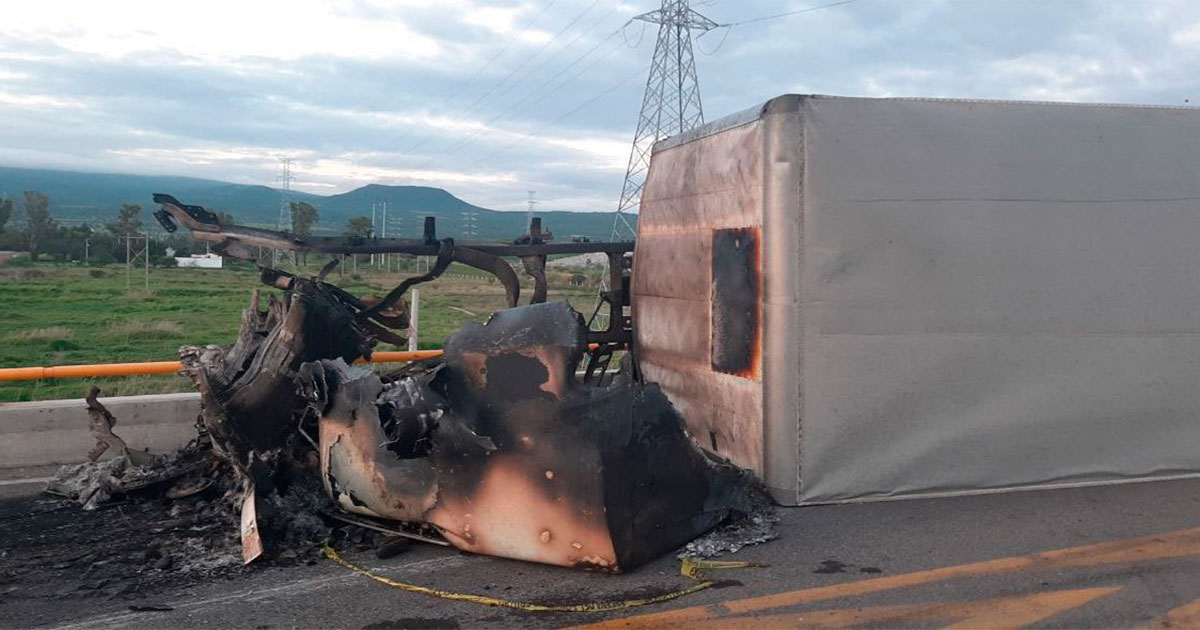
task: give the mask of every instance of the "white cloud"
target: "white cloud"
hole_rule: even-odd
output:
[[[656,29],[648,26],[639,48],[631,49],[640,27],[604,40],[630,18],[659,4],[650,0],[558,0],[542,15],[546,0],[214,0],[204,2],[35,0],[6,2],[0,38],[0,164],[185,175],[273,185],[278,154],[297,157],[297,189],[340,192],[371,182],[440,186],[487,207],[521,209],[527,189],[536,189],[544,208],[611,210],[619,193],[645,75],[609,92],[618,81],[648,67]],[[1109,0],[968,2],[914,0],[863,2],[749,24],[709,35],[694,49],[706,114],[710,120],[790,91],[825,94],[1058,100],[1174,104],[1200,102],[1200,4],[1192,0]],[[780,12],[788,2],[693,3],[693,8],[720,22]]]
[[[435,39],[413,30],[400,20],[384,22],[343,14],[321,0],[206,0],[202,2],[171,2],[159,0],[117,0],[108,2],[51,0],[34,2],[8,2],[5,9],[6,35],[22,39],[47,41],[72,52],[116,58],[159,50],[170,50],[208,61],[224,61],[250,56],[278,59],[293,59],[310,55],[327,55],[354,58],[428,59],[438,56],[442,48]]]
[[[1200,21],[1189,26],[1178,29],[1171,34],[1171,39],[1172,43],[1182,46],[1200,48]]]
[[[561,147],[570,149],[589,159],[579,165],[586,168],[595,168],[622,172],[626,169],[630,151],[631,138],[627,140],[614,138],[588,137],[546,137],[539,140],[541,144],[552,147]],[[572,161],[562,164],[571,164],[576,162]]]
[[[364,164],[351,155],[317,159],[305,163],[304,167],[308,177],[312,178],[321,177],[340,182],[343,187],[347,181],[360,185],[371,183],[400,184],[410,183],[473,184],[487,184],[516,183],[516,176],[511,173],[490,173],[476,174],[445,170],[391,168]]]
[[[112,149],[106,152],[112,157],[133,163],[144,162],[153,162],[160,169],[174,165],[181,167],[208,166],[246,166],[257,167],[274,161],[274,156],[290,156],[296,159],[312,158],[312,152],[293,149],[288,150],[253,146],[235,147],[210,147],[167,148],[151,147]]]
[[[470,25],[479,26],[500,34],[507,34],[514,30],[516,18],[520,12],[520,7],[488,7],[484,6],[468,11],[463,18],[463,22]]]
[[[47,109],[81,109],[86,107],[85,103],[75,99],[44,94],[20,94],[0,91],[0,106],[4,106],[35,111],[43,111]]]
[[[546,31],[534,29],[528,29],[521,32],[517,37],[524,43],[541,45],[553,40],[553,35]]]

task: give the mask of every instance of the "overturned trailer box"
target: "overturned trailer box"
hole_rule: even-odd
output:
[[[1200,471],[1200,241],[1200,109],[976,101],[847,98],[788,95],[656,145],[641,203],[632,287],[635,346],[645,379],[661,384],[701,444],[758,473],[781,503],[801,504],[1169,477]]]

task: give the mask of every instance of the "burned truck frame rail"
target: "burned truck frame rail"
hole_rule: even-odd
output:
[[[242,485],[243,558],[250,562],[273,544],[259,535],[260,505],[269,531],[291,488],[323,487],[316,504],[371,517],[435,528],[451,544],[466,551],[606,572],[630,570],[706,532],[728,518],[751,513],[762,500],[753,479],[742,470],[699,449],[683,428],[682,418],[656,384],[641,382],[628,352],[607,384],[603,378],[614,349],[629,341],[627,243],[550,245],[535,220],[527,234],[507,245],[437,239],[434,220],[427,218],[425,240],[308,238],[220,223],[209,211],[156,194],[163,207],[155,216],[170,230],[177,219],[230,256],[250,258],[254,246],[335,254],[316,279],[263,267],[263,282],[284,290],[282,300],[270,293],[265,313],[254,296],[233,346],[181,347],[184,369],[201,393],[201,419],[216,453],[228,463]],[[504,284],[510,308],[497,311],[483,324],[471,320],[445,340],[445,353],[439,360],[412,363],[386,376],[350,366],[393,330],[408,325],[402,296],[409,286],[435,278],[454,261],[490,271]],[[608,330],[592,331],[588,321],[564,301],[546,303],[545,259],[549,253],[607,252],[614,290],[602,294],[612,310]],[[342,254],[400,252],[437,257],[430,273],[405,279],[384,297],[354,296],[323,280]],[[535,283],[531,304],[518,307],[519,287],[513,266],[500,256],[516,256]],[[589,363],[581,377],[579,367],[586,354]]]
[[[286,232],[221,223],[216,215],[201,206],[184,204],[169,194],[155,193],[152,199],[162,207],[154,215],[166,231],[173,233],[178,229],[176,221],[187,227],[195,238],[213,243],[213,249],[222,254],[246,260],[256,259],[254,248],[264,247],[282,251],[323,253],[336,256],[321,272],[320,280],[336,266],[342,256],[365,254],[398,253],[436,257],[436,262],[428,273],[406,279],[381,299],[362,308],[357,316],[363,320],[370,318],[389,326],[379,315],[393,308],[408,289],[417,284],[435,279],[454,261],[491,273],[504,287],[508,307],[515,307],[520,297],[519,281],[513,268],[503,257],[519,257],[526,273],[534,279],[534,290],[529,303],[545,302],[547,292],[545,266],[547,255],[559,254],[602,253],[607,254],[610,277],[607,290],[600,293],[601,302],[596,308],[607,307],[609,315],[607,328],[588,331],[588,342],[599,344],[628,344],[632,338],[628,314],[630,255],[634,247],[633,241],[585,243],[550,243],[542,229],[540,218],[532,219],[528,232],[509,244],[483,241],[461,241],[437,237],[435,217],[425,217],[422,238],[330,237],[300,236]]]

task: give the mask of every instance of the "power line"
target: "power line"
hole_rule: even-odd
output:
[[[729,34],[732,30],[732,26],[726,26],[720,41],[718,43],[711,51],[706,51],[700,43],[704,35],[712,31],[707,31],[696,38],[697,47],[699,48],[702,54],[709,56],[719,51],[723,46]]]
[[[448,145],[440,151],[431,156],[416,168],[421,169],[427,167],[436,159],[446,155],[452,155],[471,143],[477,137],[487,131],[492,124],[507,117],[516,108],[530,99],[557,78],[581,61],[589,56],[607,41],[620,32],[620,28],[607,36],[596,45],[568,64],[553,75],[498,114],[483,122],[481,128],[477,129],[458,141]],[[572,43],[580,38],[578,36]],[[518,111],[524,111],[527,107]]]
[[[557,0],[550,0],[539,13],[529,20],[506,41],[505,45],[470,77],[462,83],[450,94],[442,101],[441,105],[444,106],[463,89],[501,57],[518,37],[551,8],[555,4]]]
[[[629,24],[630,24],[635,20],[631,19],[622,26],[621,33],[626,45],[634,49],[640,46],[648,23],[643,22],[641,30],[639,33],[637,42],[630,46],[625,30]]]
[[[722,27],[730,27],[737,26],[804,13],[853,3],[860,0],[842,0],[840,1],[826,4],[777,14],[770,15],[719,25]]]
[[[513,104],[506,112],[532,98],[576,65],[584,60],[621,32],[624,26],[610,33],[601,40],[597,44],[552,75],[539,86],[535,88]],[[581,75],[582,71],[558,84],[555,88],[560,88]],[[601,57],[601,60],[616,51],[616,47]],[[595,62],[584,68],[584,70],[594,66]],[[501,116],[492,120],[497,120],[503,117],[503,111]],[[520,113],[523,109],[515,113]]]
[[[557,57],[553,55],[548,57],[535,67],[526,72],[523,76],[498,95],[498,97],[502,97],[510,92],[519,84],[552,61]],[[587,31],[581,31],[573,39],[558,50],[560,54],[571,47],[578,41],[584,37]],[[615,12],[617,5],[614,5],[613,9],[603,17],[591,26],[594,29],[606,20],[611,13]]]
[[[476,160],[467,166],[474,167],[510,149],[520,143],[539,134],[546,129],[558,123],[611,93],[642,73],[642,69],[638,70],[596,95],[583,102],[571,110],[505,146]]]
[[[525,111],[539,101],[532,99],[548,87],[558,78],[586,59],[607,42],[620,33],[622,28],[628,25],[628,20],[622,27],[610,33],[591,48],[567,64],[499,113],[484,121],[481,126],[464,137],[447,145],[442,149],[431,155],[415,168],[419,170],[426,168],[442,157],[454,154],[473,143],[477,138],[489,130],[494,123]],[[500,95],[506,94],[535,71],[554,59],[553,55],[528,72]],[[582,74],[581,71],[546,92],[562,87]],[[571,42],[561,48],[559,52],[566,50],[587,33],[584,32],[575,37]],[[618,8],[614,4],[614,9],[594,24],[593,28],[600,25]],[[604,58],[616,50],[604,54]],[[587,67],[595,66],[595,61]],[[528,101],[529,105],[520,107]]]
[[[722,48],[729,34],[734,26],[736,26],[809,12],[857,2],[859,0],[843,0],[836,2],[782,13],[759,17],[741,21],[719,25],[718,28],[724,29],[720,42],[710,51],[705,51],[701,45],[701,52],[706,55],[710,55],[714,54]],[[696,37],[697,45],[701,39],[711,31],[707,31]]]
[[[547,46],[581,20],[601,0],[594,0],[591,4],[573,18],[557,33],[543,44],[536,52],[522,60],[517,66],[513,68],[503,77],[480,95],[451,119],[451,122],[458,122],[466,119],[471,112],[489,96],[507,82],[510,78],[530,61],[539,55]],[[410,152],[405,152],[396,158],[401,159]],[[418,146],[424,145],[424,141],[417,145]],[[426,140],[432,136],[427,136]]]
[[[517,39],[520,35],[539,19],[558,1],[551,0],[541,10],[508,38],[503,47],[484,64],[470,77],[455,88],[439,105],[439,109],[444,107],[468,85],[500,58]],[[434,136],[426,135],[402,151],[401,155],[397,159],[404,157],[430,140]]]
[[[522,113],[540,101],[531,99],[549,85],[552,80],[563,73],[561,71],[533,91],[484,123],[484,128],[475,131],[454,145],[431,157],[418,168],[424,168],[440,157],[452,155],[469,145],[485,132],[493,123]],[[621,48],[617,45],[565,80],[547,90],[547,94],[563,87],[584,74],[601,61]],[[621,31],[616,31],[587,53],[567,66],[564,70],[568,69],[584,59],[606,41]],[[520,106],[528,101],[524,107]]]
[[[477,97],[462,113],[463,117],[470,112],[486,98],[502,85],[526,64],[539,55],[552,43],[577,23],[598,4],[600,0],[593,0],[582,12],[578,14],[565,26],[557,33],[543,44],[540,48],[531,55],[526,58],[499,81],[490,89]],[[521,80],[525,80],[523,76]]]

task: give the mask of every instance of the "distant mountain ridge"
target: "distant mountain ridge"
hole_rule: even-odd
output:
[[[146,211],[142,220],[153,223],[151,194],[158,192],[170,193],[185,203],[200,205],[212,210],[232,213],[239,223],[273,227],[278,215],[280,191],[266,186],[237,184],[215,180],[175,176],[134,175],[0,167],[0,195],[20,200],[24,190],[37,190],[49,196],[52,214],[58,219],[77,220],[98,224],[113,220],[121,203],[140,204]],[[326,196],[292,191],[291,200],[308,202],[319,209],[321,219],[314,230],[318,232],[342,232],[349,217],[371,215],[371,203],[388,201],[388,235],[417,236],[424,216],[437,216],[439,236],[463,238],[472,230],[472,238],[505,240],[517,237],[524,231],[525,213],[496,211],[473,205],[440,188],[420,186],[394,186],[371,184],[347,192]],[[550,211],[536,213],[560,241],[583,235],[593,240],[608,240],[613,222],[613,213]],[[22,214],[19,210],[12,219],[22,220]]]

